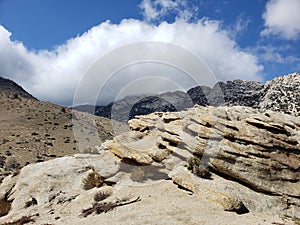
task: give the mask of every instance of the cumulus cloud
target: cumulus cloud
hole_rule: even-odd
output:
[[[0,75],[14,80],[19,83],[27,90],[40,99],[66,105],[71,105],[76,88],[89,67],[98,59],[113,50],[128,44],[145,41],[154,41],[178,45],[191,51],[202,59],[214,73],[217,79],[225,81],[235,79],[262,80],[261,75],[262,67],[258,62],[256,56],[241,49],[226,30],[222,30],[219,22],[205,19],[192,23],[179,19],[172,23],[163,22],[157,25],[150,24],[140,20],[126,19],[117,24],[113,24],[108,21],[92,28],[80,36],[69,40],[64,45],[58,46],[54,51],[35,51],[29,50],[20,42],[12,41],[10,32],[0,25]],[[190,82],[186,81],[184,75],[169,75],[166,69],[162,67],[159,72],[156,65],[152,67],[140,65],[122,70],[115,80],[115,86],[107,90],[113,92],[125,85],[138,78],[140,72],[147,70],[148,75],[160,76],[160,71],[167,78],[183,85],[183,88],[189,88]],[[135,84],[133,94],[137,94],[159,85],[155,81],[146,83],[147,87]],[[100,68],[96,75],[103,77],[103,81],[109,78]],[[161,91],[166,91],[175,87],[166,83],[165,88],[161,86]],[[91,92],[98,92],[97,88],[92,84],[87,89]],[[116,62],[113,60],[106,65],[107,69]],[[107,95],[106,101],[114,100],[112,95]],[[167,70],[171,74],[172,70]]]
[[[263,15],[263,19],[265,20],[265,29],[260,33],[264,36],[272,35],[278,35],[285,39],[290,40],[294,40],[299,39],[300,35],[300,0],[270,0],[266,6],[266,10]]]

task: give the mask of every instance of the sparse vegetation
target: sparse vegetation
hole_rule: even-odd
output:
[[[110,211],[117,207],[126,205],[137,202],[141,200],[139,196],[135,199],[131,200],[127,197],[123,198],[114,202],[95,202],[92,207],[82,210],[82,212],[81,216],[86,217],[91,214],[95,212],[97,214],[105,213]]]
[[[208,168],[201,164],[201,162],[200,158],[196,157],[197,156],[192,156],[192,157],[188,159],[187,164],[188,162],[188,169],[192,171],[192,173],[200,177],[205,178],[209,178],[211,175]]]
[[[100,187],[104,184],[104,178],[99,175],[94,169],[92,172],[88,174],[88,175],[83,181],[83,187],[85,190],[89,190],[95,187],[99,188]]]
[[[112,193],[107,191],[100,191],[96,193],[94,197],[94,201],[99,202],[104,200],[112,195]]]

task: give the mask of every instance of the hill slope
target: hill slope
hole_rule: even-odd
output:
[[[35,162],[40,162],[58,157],[80,153],[76,142],[74,136],[72,125],[72,110],[67,108],[50,103],[37,100],[31,95],[23,90],[20,86],[9,80],[0,78],[0,106],[1,104],[0,113],[0,181],[2,176],[23,166]],[[90,115],[86,113],[81,114],[94,120],[98,130],[99,142],[89,143],[92,147],[100,144],[104,141],[113,137],[112,122],[108,119]]]

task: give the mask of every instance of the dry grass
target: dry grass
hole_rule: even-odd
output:
[[[94,201],[99,202],[104,200],[112,195],[112,193],[107,191],[100,191],[96,193],[94,197]]]
[[[83,187],[85,190],[89,190],[95,187],[99,188],[100,187],[104,184],[104,178],[99,175],[96,171],[92,171],[94,172],[89,173],[87,177],[83,180]]]
[[[139,196],[138,198],[131,200],[128,198],[124,198],[115,202],[95,202],[92,207],[82,210],[82,212],[81,216],[86,217],[91,214],[94,213],[99,214],[108,212],[112,210],[117,207],[126,205],[137,202],[141,200]]]
[[[201,159],[195,156],[190,157],[187,162],[188,164],[188,169],[192,171],[192,173],[200,177],[205,178],[210,178],[211,174],[209,173],[209,169],[203,165],[201,163]]]

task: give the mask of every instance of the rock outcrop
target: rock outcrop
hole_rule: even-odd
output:
[[[202,162],[215,171],[229,176],[245,183],[255,189],[273,194],[300,196],[300,138],[299,134],[300,124],[299,118],[268,111],[263,114],[252,108],[236,106],[232,107],[204,107],[198,106],[187,111],[170,113],[156,113],[145,116],[140,116],[136,119],[130,120],[129,125],[133,131],[116,137],[112,143],[108,141],[103,145],[122,158],[128,158],[142,164],[150,164],[154,161],[162,161],[170,170],[170,157],[175,162],[186,161],[191,154],[197,155],[203,158]]]
[[[295,115],[296,116],[300,116],[300,73],[295,73],[285,76],[277,77],[272,80],[267,82],[264,86],[263,90],[261,92],[261,96],[258,107],[259,109],[264,110],[269,109],[275,111],[283,112],[287,114]]]
[[[228,107],[196,106],[186,111],[163,113],[154,113],[144,116],[139,116],[135,119],[129,121],[130,131],[120,135],[98,147],[100,155],[78,155],[25,166],[18,175],[7,177],[0,186],[0,198],[11,203],[11,211],[0,222],[8,219],[12,220],[18,216],[38,213],[52,222],[51,211],[56,217],[78,218],[82,209],[90,207],[92,203],[88,200],[99,190],[108,190],[117,193],[125,187],[136,185],[142,187],[161,182],[162,187],[169,178],[180,187],[191,192],[196,197],[201,197],[214,203],[227,211],[233,211],[239,214],[261,212],[267,212],[280,215],[300,216],[300,118],[268,110],[262,113],[255,109],[248,107],[236,106]],[[84,190],[83,183],[91,172],[93,179],[104,179],[90,190]],[[209,176],[203,178],[196,176],[189,169],[194,162],[202,170],[208,169]],[[143,205],[143,199],[131,194],[132,199],[140,199],[139,206]],[[190,157],[196,157],[199,161],[190,161]],[[105,182],[108,186],[102,187]]]

